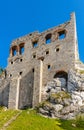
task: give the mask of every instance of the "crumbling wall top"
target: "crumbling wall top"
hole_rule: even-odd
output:
[[[74,20],[75,18],[75,12],[74,12],[70,14],[70,20],[69,20],[66,22],[57,26],[44,31],[40,33],[38,32],[40,31],[36,31],[28,34],[24,36],[18,38],[12,41],[12,42],[11,46],[16,45],[22,42],[24,42],[30,39],[34,39],[34,37],[39,37],[43,35],[46,35],[47,33],[51,33],[59,30],[62,29],[66,28],[67,25],[70,24],[71,20]]]

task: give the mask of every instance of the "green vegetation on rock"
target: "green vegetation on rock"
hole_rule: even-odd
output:
[[[84,74],[84,70],[80,70],[79,72],[80,74]]]
[[[0,67],[0,76],[2,74],[4,70]]]
[[[62,91],[54,94],[51,94],[50,97],[52,97],[56,99],[62,98],[60,99],[68,98],[66,99],[71,98],[70,94],[66,92]]]
[[[50,108],[51,104],[49,101],[45,101],[40,103],[39,104],[36,108],[36,109],[40,107],[49,106]]]

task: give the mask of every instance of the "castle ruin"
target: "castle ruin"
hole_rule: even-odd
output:
[[[65,22],[64,24],[60,24],[59,26],[49,29],[48,30],[41,33],[37,32],[34,32],[27,35],[19,38],[13,41],[10,47],[10,54],[8,60],[8,65],[5,72],[4,76],[1,77],[0,82],[0,105],[3,105],[11,109],[21,109],[27,107],[35,107],[38,103],[42,102],[45,98],[43,91],[45,87],[49,81],[53,80],[53,78],[60,77],[65,79],[66,83],[66,88],[68,91],[68,73],[70,69],[76,70],[77,66],[77,62],[79,59],[78,47],[76,29],[76,22],[75,15],[76,14],[72,13],[69,21]]]

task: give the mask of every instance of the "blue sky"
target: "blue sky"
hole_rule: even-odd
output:
[[[84,62],[84,22],[84,0],[3,0],[1,1],[0,2],[0,66],[5,67],[7,66],[7,59],[9,55],[9,48],[12,40],[25,35],[31,32],[39,30],[41,32],[47,29],[58,25],[65,22],[70,19],[70,14],[71,12],[75,12],[76,13],[77,31],[79,47],[80,59]]]

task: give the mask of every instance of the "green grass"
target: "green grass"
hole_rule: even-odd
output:
[[[66,120],[52,119],[43,117],[40,115],[35,112],[37,111],[31,110],[23,110],[19,116],[18,116],[16,120],[11,123],[6,129],[7,130],[84,130],[84,118],[80,116],[79,117],[78,115],[76,120]],[[1,130],[1,128],[5,122],[6,123],[11,118],[18,113],[18,111],[10,110],[5,111],[2,109],[0,109],[0,130]]]
[[[41,116],[34,111],[23,111],[21,115],[9,126],[7,130],[62,130],[64,129],[60,129],[59,125],[61,124],[56,120],[54,120],[47,118],[45,118]]]
[[[0,128],[9,120],[15,115],[19,112],[18,111],[12,110],[7,110],[3,107],[0,107]]]
[[[25,110],[23,111],[22,111],[21,115],[6,129],[9,130],[84,130],[84,127],[81,128],[81,126],[79,127],[75,127],[71,125],[75,123],[77,123],[73,120],[66,120],[68,121],[64,120],[52,119],[43,117],[38,114],[34,111],[30,110]]]

